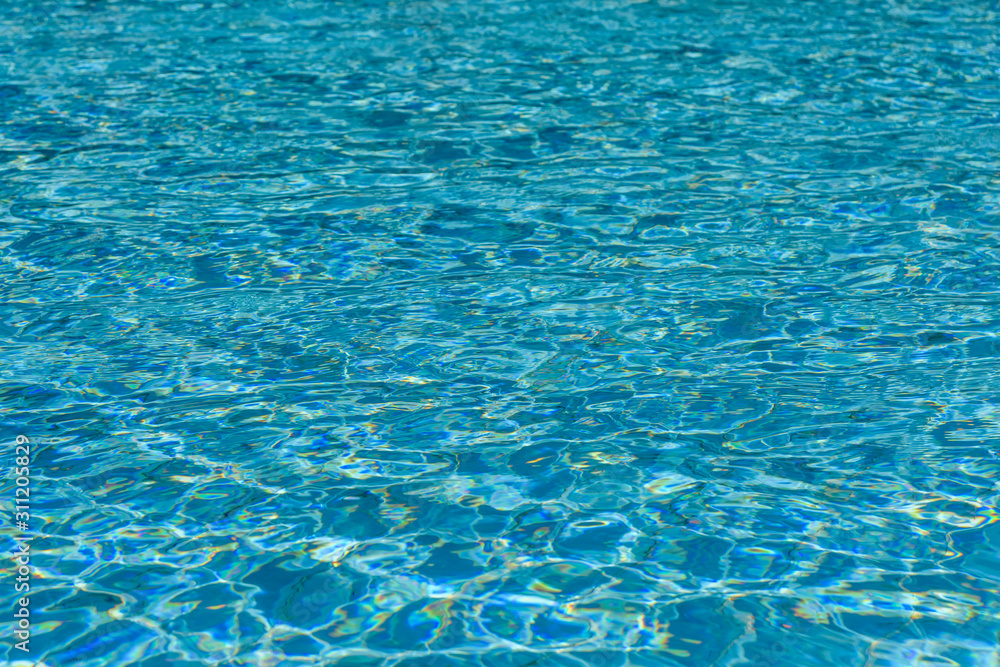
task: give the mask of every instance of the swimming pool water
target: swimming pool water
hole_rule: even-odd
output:
[[[329,665],[349,667],[1000,666],[1000,485],[1000,7],[987,0],[926,1],[658,0],[343,2],[284,0],[202,2],[25,0],[0,8],[0,367],[5,510],[13,514],[15,436],[31,439],[31,655],[5,644],[7,664],[96,666]],[[15,617],[15,560],[4,559],[3,622]],[[17,533],[11,516],[0,533],[11,550]]]

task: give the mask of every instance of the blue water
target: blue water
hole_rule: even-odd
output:
[[[1,589],[6,664],[160,667],[326,665],[349,667],[907,667],[1000,666],[1000,31],[1000,6],[986,0],[848,0],[310,1],[20,1],[0,7],[0,404],[4,511],[13,514],[15,436],[31,439],[31,654],[13,647],[14,560],[5,556]],[[9,517],[1,530],[5,550],[19,533]]]

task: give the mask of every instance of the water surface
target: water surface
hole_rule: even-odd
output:
[[[1000,664],[1000,530],[997,511],[1000,420],[1000,13],[993,2],[593,1],[290,2],[27,1],[0,9],[0,399],[7,442],[20,433],[33,440],[32,660],[50,666],[326,665],[350,667],[993,666]]]

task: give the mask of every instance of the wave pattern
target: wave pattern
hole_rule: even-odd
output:
[[[37,664],[56,665],[621,666],[1000,665],[1000,527],[997,510],[1000,421],[1000,85],[1000,15],[992,2],[582,0],[543,2],[35,2],[0,9],[0,335],[0,407],[8,439],[21,432],[35,443],[32,619]]]

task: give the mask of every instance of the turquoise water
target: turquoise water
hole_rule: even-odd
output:
[[[1000,485],[1000,9],[993,1],[694,1],[200,2],[27,0],[0,8],[0,395],[4,510],[13,513],[15,436],[31,439],[31,655],[4,644],[7,663],[70,666],[334,665],[347,667],[996,666],[1000,663]],[[13,559],[2,568],[5,628],[16,606]],[[14,546],[13,516],[1,530],[5,550]]]

